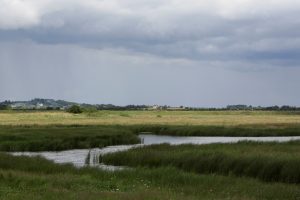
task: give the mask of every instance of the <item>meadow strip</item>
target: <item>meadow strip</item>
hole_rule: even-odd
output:
[[[300,141],[294,141],[285,143],[278,143],[240,142],[236,144],[220,144],[198,145],[170,145],[166,144],[149,146],[132,149],[128,151],[104,155],[102,158],[102,162],[109,164],[134,167],[140,166],[153,168],[160,167],[174,167],[189,172],[194,172],[204,174],[211,174],[215,173],[225,175],[245,176],[250,177],[257,178],[264,181],[282,182],[291,183],[300,183]]]
[[[15,199],[117,199],[149,200],[170,199],[178,200],[185,199],[189,200],[204,199],[267,199],[271,200],[276,199],[297,199],[300,195],[300,189],[299,185],[295,185],[278,183],[265,183],[249,178],[226,177],[215,175],[198,175],[193,173],[189,173],[170,167],[165,167],[153,169],[141,168],[116,172],[108,172],[97,169],[89,168],[78,169],[70,165],[58,165],[41,158],[16,157],[2,153],[0,153],[0,199],[6,199],[10,200]]]

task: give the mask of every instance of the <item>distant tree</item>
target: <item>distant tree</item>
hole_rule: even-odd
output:
[[[49,106],[45,109],[48,110],[54,110],[54,108]]]
[[[8,110],[9,108],[9,106],[7,105],[0,105],[0,110]]]
[[[271,106],[263,108],[263,110],[271,111],[275,111],[280,110],[280,107],[276,105],[275,106]]]
[[[297,110],[296,107],[289,106],[287,105],[283,105],[280,109],[284,111],[292,111]]]
[[[71,107],[67,109],[67,112],[75,114],[78,114],[83,112],[80,106],[76,105],[72,105]]]
[[[83,113],[84,112],[91,113],[97,112],[97,107],[93,106],[88,106],[90,107],[86,107],[82,108]]]

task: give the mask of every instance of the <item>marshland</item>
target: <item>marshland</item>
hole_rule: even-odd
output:
[[[107,111],[85,112],[78,114],[73,114],[62,111],[1,111],[0,116],[0,199],[65,199],[186,199],[296,199],[300,197],[300,178],[299,141],[295,140],[278,142],[239,141],[231,143],[189,144],[171,144],[133,145],[142,143],[141,134],[181,138],[188,137],[226,137],[247,137],[254,138],[300,136],[300,116],[299,112],[257,111]],[[105,154],[95,160],[102,164],[125,167],[121,170],[109,171],[96,167],[85,165],[78,168],[71,163],[57,163],[42,156],[13,156],[14,152],[53,152],[62,152],[67,150],[80,149],[87,151],[85,159],[89,159],[91,149],[119,146],[134,146],[126,150]]]

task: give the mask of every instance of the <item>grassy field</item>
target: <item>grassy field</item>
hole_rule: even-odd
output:
[[[287,126],[300,124],[300,112],[286,112],[264,111],[101,111],[89,113],[77,114],[72,114],[60,111],[43,112],[33,111],[24,112],[22,111],[2,111],[0,114],[0,125],[75,125],[73,124],[80,125],[194,125],[217,126],[261,125],[270,127],[277,126]]]
[[[159,167],[175,167],[184,171],[209,174],[215,173],[225,175],[247,176],[259,179],[265,181],[269,181],[293,183],[300,183],[300,141],[292,141],[285,143],[280,143],[272,142],[268,143],[248,142],[240,142],[236,144],[220,144],[198,145],[176,145],[174,146],[166,144],[143,147],[132,149],[128,151],[105,155],[101,158],[103,162],[109,164],[136,167],[148,167],[152,168]]]
[[[156,200],[169,199],[178,200],[185,199],[189,200],[204,199],[234,199],[238,200],[243,199],[268,199],[273,200],[278,199],[298,199],[300,196],[300,186],[280,183],[267,183],[249,178],[240,178],[231,176],[207,175],[200,175],[192,173],[188,173],[174,168],[166,167],[153,169],[141,168],[116,172],[106,172],[96,169],[87,168],[81,169],[77,169],[69,165],[57,165],[40,158],[14,157],[6,154],[0,153],[0,199],[16,200],[17,199],[27,200],[38,199],[97,199],[140,200]]]
[[[195,136],[291,136],[300,135],[300,112],[222,111],[101,111],[89,113],[75,114],[56,111],[0,111],[0,159],[0,199],[129,199],[192,199],[300,199],[300,153],[300,142],[291,142],[282,144],[272,143],[244,143],[223,145],[219,144],[202,146],[188,145],[178,146],[160,145],[109,155],[102,158],[105,162],[132,166],[136,168],[119,172],[108,172],[90,168],[78,169],[70,165],[58,165],[41,158],[14,157],[4,152],[11,151],[41,151],[101,147],[112,145],[139,143],[137,135],[141,132],[149,132],[162,135]]]

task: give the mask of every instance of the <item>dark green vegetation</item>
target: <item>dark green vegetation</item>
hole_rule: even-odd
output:
[[[232,137],[239,136],[251,136],[255,137],[266,136],[300,136],[300,125],[294,124],[296,125],[291,125],[287,126],[283,125],[278,125],[270,126],[266,127],[262,125],[225,126],[196,126],[198,125],[190,126],[166,125],[144,125],[132,126],[135,133],[147,132],[158,135],[186,136],[234,136]]]
[[[8,110],[9,108],[9,106],[5,105],[0,105],[0,110]]]
[[[290,127],[283,127],[265,128],[261,126],[242,127],[200,126],[152,125],[153,126],[145,125],[119,126],[115,125],[89,126],[82,126],[72,125],[70,126],[0,126],[0,151],[50,151],[101,147],[113,145],[128,144],[133,144],[141,142],[137,136],[140,132],[151,132],[152,134],[165,135],[190,136],[293,136],[300,135],[300,126]]]
[[[71,107],[67,109],[67,112],[75,114],[79,114],[83,112],[82,108],[80,106],[76,105],[72,105]]]
[[[251,177],[266,181],[270,181],[292,183],[300,183],[300,141],[293,141],[285,143],[277,143],[273,142],[269,143],[245,142],[241,142],[236,144],[221,144],[199,145],[188,145],[172,146],[167,144],[150,146],[133,149],[126,152],[121,152],[105,155],[102,159],[104,163],[118,165],[136,167],[138,166],[156,168],[154,167],[174,167],[185,170],[183,171],[210,174],[215,173],[225,175],[231,175]]]
[[[91,126],[82,126],[73,125],[69,126],[0,126],[0,151],[50,151],[101,147],[113,145],[140,143],[138,136],[141,132],[146,132],[154,134],[163,135],[190,136],[293,136],[300,135],[300,126],[282,127],[265,128],[262,126],[234,126],[230,127],[212,126],[192,126],[160,125],[139,125],[123,126],[113,125]]]
[[[192,173],[183,172],[175,168],[159,168],[155,169],[139,168],[132,170],[128,170],[117,172],[106,172],[96,169],[87,168],[77,169],[69,165],[57,165],[41,158],[14,157],[0,152],[0,199],[10,200],[20,199],[24,200],[31,199],[94,199],[143,200],[152,200],[171,199],[178,200],[185,199],[189,200],[200,199],[268,199],[272,200],[277,199],[296,199],[300,197],[300,186],[280,183],[265,183],[249,178],[240,178],[229,176],[227,177],[215,175],[199,175]]]
[[[0,126],[0,151],[51,151],[73,149],[77,149],[101,147],[113,145],[140,143],[139,138],[129,130],[106,126],[98,127],[76,126],[68,126],[70,127],[57,126],[59,127],[51,126],[42,127],[38,126],[22,126],[18,127]]]

